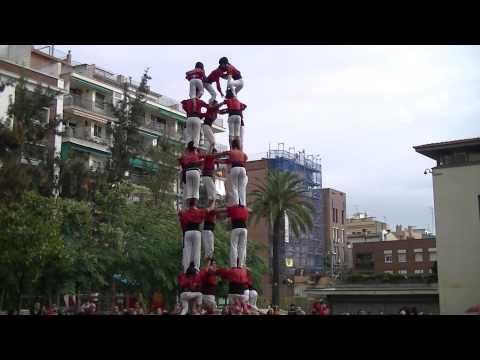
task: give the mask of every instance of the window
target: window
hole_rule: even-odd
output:
[[[415,257],[415,262],[421,262],[425,261],[423,259],[423,249],[414,249]]]
[[[398,274],[401,274],[406,275],[407,274],[407,270],[403,269],[402,270],[398,270]]]
[[[345,213],[343,209],[342,212],[342,224],[346,223],[344,222],[345,218],[344,213]],[[479,203],[480,201],[480,195],[479,197]]]
[[[102,137],[102,127],[98,125],[94,124],[94,136],[100,138]]]
[[[95,95],[95,105],[97,108],[104,109],[105,105],[105,95],[102,94],[97,92]]]
[[[387,263],[392,263],[393,261],[393,257],[390,253],[390,255],[384,255],[384,262]]]
[[[403,263],[407,262],[407,259],[406,250],[402,249],[398,250],[397,249],[398,261],[399,263]]]
[[[437,261],[437,255],[436,248],[430,248],[429,251],[429,261],[433,262],[436,261]]]
[[[423,274],[424,272],[424,270],[422,269],[415,269],[414,272],[414,274]]]
[[[335,208],[332,207],[332,222],[335,223],[336,222],[335,219]]]

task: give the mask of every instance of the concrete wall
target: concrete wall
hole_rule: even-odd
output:
[[[480,206],[479,202],[480,190],[480,164],[475,165],[433,169],[433,183],[435,207],[439,285],[440,299],[440,314],[463,314],[467,308],[480,302]]]

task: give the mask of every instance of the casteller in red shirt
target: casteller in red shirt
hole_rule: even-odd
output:
[[[210,84],[214,82],[216,83],[216,87],[222,97],[224,96],[221,89],[219,80],[222,76],[224,72],[224,70],[218,68],[214,70],[206,77],[205,82],[210,83]]]
[[[187,114],[187,117],[197,117],[201,118],[203,117],[203,113],[201,111],[202,108],[207,108],[207,104],[203,101],[200,99],[195,98],[191,99],[188,99],[181,101],[182,107]]]
[[[199,292],[201,289],[202,281],[201,283],[201,278],[199,273],[195,273],[194,275],[187,276],[185,273],[181,272],[178,276],[178,282],[181,289],[181,292]]]
[[[200,225],[204,221],[208,214],[208,210],[204,208],[191,207],[183,210],[179,213],[180,221],[183,226],[187,229],[191,226],[196,227]]]
[[[202,176],[213,176],[215,170],[215,166],[216,156],[213,154],[206,154],[208,155],[204,155],[204,161],[203,165]]]

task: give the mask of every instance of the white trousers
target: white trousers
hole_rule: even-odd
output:
[[[214,249],[214,232],[210,230],[203,230],[202,233],[202,239],[204,251],[204,257],[207,258],[211,258],[213,257]]]
[[[203,305],[210,305],[208,304],[214,305],[215,309],[216,308],[216,304],[215,295],[203,295],[203,299],[202,301]]]
[[[214,101],[216,98],[216,92],[212,85],[212,84],[205,82],[204,85],[204,87],[210,95],[211,97],[209,101],[210,103]]]
[[[245,302],[252,306],[253,308],[257,309],[256,303],[257,303],[258,294],[256,290],[252,289],[253,290],[248,290],[248,289],[244,291],[244,294]]]
[[[201,79],[192,79],[189,81],[190,87],[190,92],[189,90],[190,99],[197,98],[201,98],[203,94],[203,83]]]
[[[204,124],[203,123],[202,128],[203,132],[206,142],[208,142],[208,151],[210,152],[214,147],[216,142],[212,127],[208,125]]]
[[[242,303],[245,303],[245,300],[244,295],[238,294],[228,294],[228,304],[231,305],[235,304],[235,300],[239,298]]]
[[[232,195],[235,206],[239,204],[245,206],[246,206],[246,191],[248,180],[246,173],[246,169],[243,167],[232,167],[230,170],[230,176]]]
[[[214,178],[210,176],[203,176],[202,179],[206,189],[207,195],[208,200],[215,200],[216,198],[216,188],[214,180]]]
[[[244,134],[244,126],[241,126],[240,129],[240,147],[243,151]]]
[[[187,144],[192,141],[194,142],[194,146],[197,147],[199,146],[200,136],[201,121],[200,118],[196,117],[188,117],[186,121],[186,142]]]
[[[239,115],[230,115],[228,119],[229,133],[229,137],[230,143],[235,137],[239,138],[241,135],[241,116]]]
[[[195,267],[198,271],[200,269],[201,251],[201,232],[198,230],[190,230],[185,232],[184,240],[183,253],[183,257],[182,261],[184,270],[186,272],[191,262],[194,262]]]
[[[246,262],[246,258],[247,240],[248,230],[245,228],[236,228],[231,231],[230,242],[230,267],[237,267],[237,258],[238,260],[238,267],[244,267]]]
[[[200,170],[187,170],[186,173],[185,194],[185,199],[194,198],[198,200],[199,198],[200,175]]]
[[[197,306],[201,306],[202,304],[202,293],[198,292],[182,292],[180,296],[180,300],[182,305],[182,310],[180,314],[181,315],[185,315],[188,313],[189,309],[189,305],[190,301],[194,301]]]
[[[231,168],[227,168],[226,173],[227,171],[227,175],[224,183],[226,195],[226,198],[227,206],[231,206],[235,205],[234,200],[232,187],[230,173]]]
[[[227,83],[227,89],[231,89],[234,96],[237,96],[238,92],[243,88],[244,84],[243,79],[235,80],[232,79],[234,78],[230,75],[228,78]]]

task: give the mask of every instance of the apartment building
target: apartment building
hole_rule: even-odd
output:
[[[365,212],[354,213],[353,216],[347,219],[346,227],[345,227],[347,243],[351,244],[361,242],[368,242],[385,241],[385,235],[387,234],[388,226],[385,222],[378,221],[375,217],[367,216],[369,215]]]
[[[75,157],[84,160],[87,167],[93,171],[103,168],[109,156],[113,138],[107,131],[107,125],[117,122],[113,109],[123,97],[124,88],[127,84],[129,96],[134,97],[139,84],[130,77],[114,73],[96,65],[73,60],[71,52],[66,53],[51,46],[13,45],[2,45],[0,49],[0,77],[5,78],[18,78],[22,74],[33,84],[38,82],[59,92],[54,114],[63,118],[63,136],[58,136],[55,140],[57,151],[63,159]],[[159,137],[165,135],[172,141],[183,143],[186,115],[178,101],[150,89],[145,104],[147,109],[144,121],[138,130],[142,136],[147,147],[151,145],[155,146]],[[130,160],[133,167],[131,177],[132,181],[140,184],[144,168],[149,165],[149,157],[143,156],[139,158]],[[0,96],[0,118],[5,113],[15,89],[7,88]],[[216,184],[219,195],[225,195],[224,180],[225,175],[219,171]],[[225,132],[224,119],[220,116],[212,125],[214,133]],[[223,151],[227,149],[226,145],[218,144],[217,151]],[[205,146],[202,133],[200,147]],[[178,192],[178,181],[174,189]]]
[[[415,146],[415,151],[435,161],[435,166],[424,171],[425,175],[431,174],[433,185],[435,220],[438,254],[438,271],[441,314],[463,314],[467,308],[479,303],[480,295],[480,149],[480,138],[465,139]],[[420,176],[425,176],[420,172]]]

